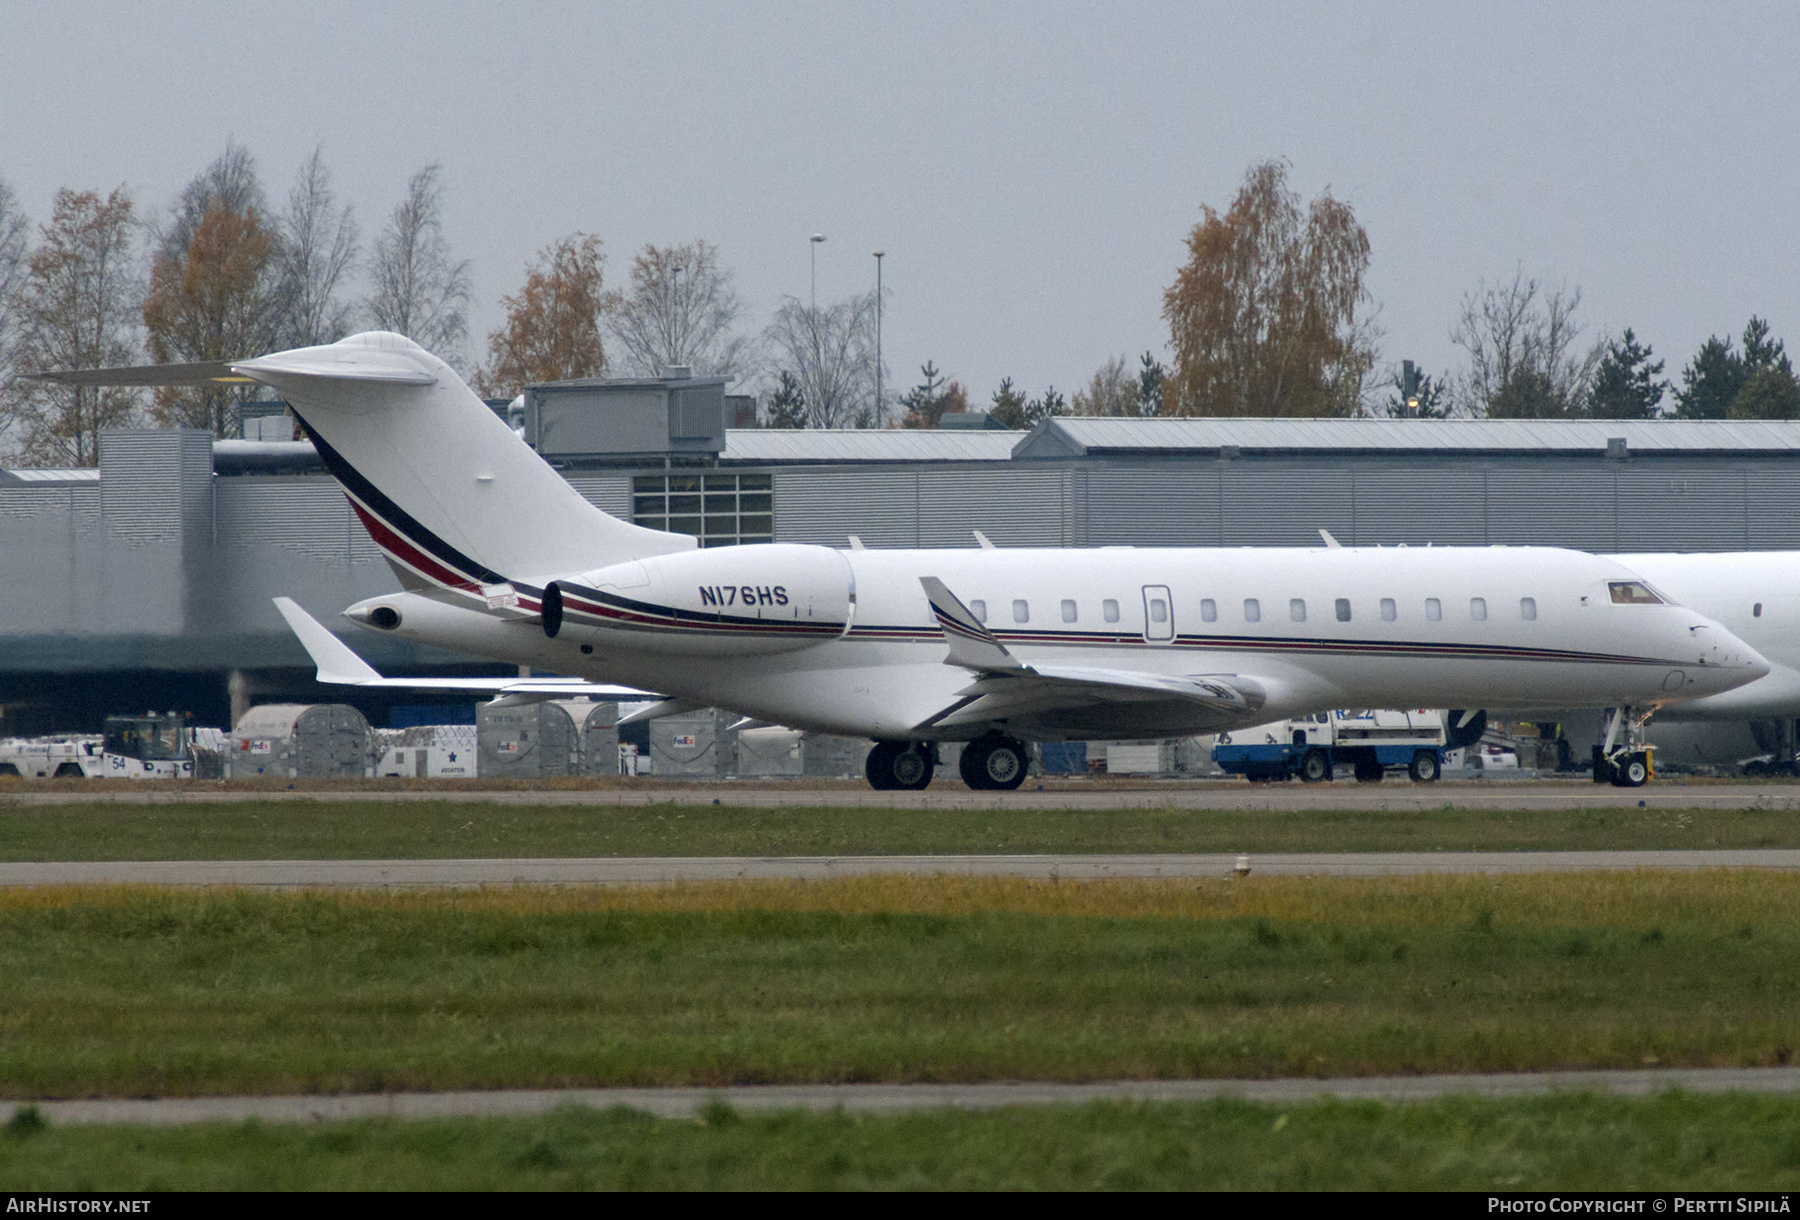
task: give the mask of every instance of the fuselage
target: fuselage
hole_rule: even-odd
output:
[[[377,603],[399,611],[395,632],[496,659],[637,686],[795,727],[885,738],[970,738],[985,726],[936,731],[930,725],[972,682],[970,670],[945,664],[945,636],[920,586],[921,577],[938,577],[1024,665],[1073,664],[1172,676],[1222,678],[1253,694],[1255,706],[1231,718],[1176,700],[1065,709],[999,726],[1027,738],[1152,736],[1215,730],[1342,706],[1539,707],[1661,706],[1731,690],[1767,672],[1755,650],[1691,608],[1656,600],[1633,571],[1611,559],[1547,548],[1069,549],[851,550],[777,544],[654,556],[583,573],[519,582],[519,606],[500,611],[448,592],[372,599],[349,612],[363,622]],[[535,616],[551,584],[561,611],[553,639]]]

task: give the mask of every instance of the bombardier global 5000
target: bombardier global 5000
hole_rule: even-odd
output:
[[[1176,548],[864,550],[781,543],[697,549],[695,539],[624,523],[590,504],[482,403],[445,363],[402,336],[377,332],[233,363],[230,374],[265,384],[286,399],[405,589],[346,610],[362,626],[583,681],[494,680],[489,686],[514,699],[584,689],[583,682],[619,682],[663,696],[651,714],[711,706],[795,728],[874,738],[867,777],[878,788],[922,788],[932,779],[938,742],[963,741],[961,775],[974,788],[1015,788],[1024,776],[1028,741],[1157,737],[1220,731],[1336,707],[1612,708],[1615,725],[1668,704],[1725,693],[1769,671],[1756,650],[1614,560],[1554,548]],[[313,649],[324,680],[384,681],[290,602],[281,607]],[[221,370],[133,370],[138,385],[217,375]]]

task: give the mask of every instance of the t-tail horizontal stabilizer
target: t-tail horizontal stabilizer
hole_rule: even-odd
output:
[[[318,683],[368,688],[466,691],[491,694],[507,704],[520,702],[520,695],[541,698],[587,696],[600,698],[657,699],[658,695],[627,686],[599,684],[580,679],[561,677],[427,678],[385,678],[290,598],[276,597],[273,602],[316,665]]]

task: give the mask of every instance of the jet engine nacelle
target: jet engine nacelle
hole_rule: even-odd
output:
[[[547,583],[543,599],[544,634],[603,647],[695,655],[740,656],[793,651],[837,639],[849,629],[854,602],[853,575],[847,560],[838,550],[787,543],[696,550],[635,560]]]

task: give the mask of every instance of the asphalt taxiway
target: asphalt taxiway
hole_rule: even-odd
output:
[[[1586,808],[1711,809],[1759,808],[1800,811],[1800,784],[1656,783],[1636,790],[1561,780],[1498,779],[1415,784],[1410,782],[1302,784],[1217,781],[1116,787],[1056,781],[1011,792],[975,792],[954,781],[940,781],[922,792],[880,792],[848,783],[827,786],[745,782],[698,786],[649,781],[635,785],[569,789],[494,790],[470,788],[329,787],[296,790],[222,789],[201,784],[141,786],[122,781],[69,783],[67,787],[0,790],[0,810],[100,803],[141,805],[264,802],[442,802],[556,806],[724,805],[749,808],[808,807],[974,810],[996,809],[1119,810],[1153,808],[1287,812],[1326,809],[1345,811],[1413,811],[1452,808],[1535,811]]]
[[[1147,879],[1203,880],[1237,875],[1242,867],[1254,876],[1389,876],[1431,874],[1505,874],[1652,869],[1800,869],[1800,850],[1788,849],[1626,851],[1204,854],[1112,855],[910,855],[785,857],[669,857],[329,860],[100,861],[0,863],[0,886],[140,884],[192,887],[394,889],[461,888],[548,885],[660,884],[739,880],[815,880],[874,875],[1017,877],[1045,880]]]
[[[1272,1104],[1294,1104],[1326,1098],[1404,1102],[1455,1096],[1502,1098],[1572,1091],[1643,1096],[1678,1090],[1700,1093],[1800,1093],[1800,1067],[1677,1069],[1387,1077],[1117,1081],[1089,1083],[859,1084],[769,1085],[710,1088],[615,1088],[370,1094],[98,1099],[0,1103],[0,1123],[24,1106],[34,1106],[51,1125],[134,1124],[164,1126],[251,1120],[301,1123],[371,1119],[429,1119],[536,1115],[571,1106],[604,1109],[620,1105],[668,1119],[694,1118],[705,1106],[721,1101],[750,1114],[794,1109],[814,1112],[893,1113],[947,1108],[980,1111],[1026,1106],[1079,1105],[1101,1102],[1177,1103],[1229,1098]]]

